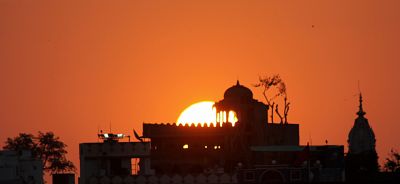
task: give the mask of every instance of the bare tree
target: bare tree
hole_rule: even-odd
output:
[[[279,112],[278,108],[278,104],[276,104],[275,112],[276,112],[280,119],[280,124],[283,124],[283,118],[281,114]]]
[[[287,98],[285,95],[284,102],[285,105],[284,110],[284,121],[286,125],[288,123],[287,119],[289,110],[290,108],[290,104],[287,100]]]
[[[274,120],[274,113],[277,113],[281,120],[281,124],[283,121],[287,124],[287,118],[289,110],[289,105],[291,104],[287,102],[287,99],[286,86],[280,76],[276,74],[271,76],[259,77],[259,81],[253,86],[263,88],[263,95],[269,108],[271,109],[271,121],[273,124]],[[279,96],[283,96],[285,104],[284,105],[284,114],[283,118],[282,116],[279,112],[278,108],[278,104],[275,105],[274,99]],[[274,86],[278,90],[276,94],[269,95],[267,94],[271,88],[273,88]],[[275,106],[276,107],[275,111],[274,111]]]
[[[277,87],[279,92],[279,95],[282,96],[283,96],[284,100],[284,123],[286,124],[288,123],[287,119],[289,110],[290,108],[289,109],[290,104],[287,99],[287,90],[286,85],[282,80],[278,85]],[[276,113],[279,114],[279,112]],[[281,117],[280,114],[279,116]]]

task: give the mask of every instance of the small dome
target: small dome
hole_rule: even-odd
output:
[[[227,99],[244,99],[249,100],[253,99],[253,95],[252,91],[248,88],[239,84],[239,81],[237,81],[237,84],[227,89],[224,94],[224,98]]]

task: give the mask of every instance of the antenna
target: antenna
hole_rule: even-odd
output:
[[[109,132],[111,133],[112,132],[111,129],[111,121],[110,119],[109,128],[110,128]]]
[[[359,94],[361,94],[360,83],[359,79],[358,81],[358,90]]]
[[[99,125],[98,123],[97,125],[97,134],[99,135],[100,134]],[[99,136],[97,141],[99,142]]]

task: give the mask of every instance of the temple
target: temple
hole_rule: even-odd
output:
[[[299,128],[298,124],[288,124],[282,125],[267,122],[268,108],[265,104],[254,99],[251,90],[238,83],[226,90],[224,94],[224,99],[215,103],[217,115],[217,120],[222,119],[216,125],[202,127],[193,125],[181,125],[177,126],[174,124],[143,124],[143,137],[151,139],[152,147],[152,167],[158,173],[197,173],[216,168],[224,171],[233,172],[238,163],[248,166],[252,164],[252,153],[250,146],[299,146]],[[237,119],[234,126],[231,122],[223,121],[227,119],[227,112],[235,112]]]
[[[365,114],[366,114],[363,109],[362,102],[362,96],[360,93],[359,100],[359,111],[356,113],[358,116],[355,121],[352,129],[350,130],[348,138],[349,149],[349,153],[356,154],[369,151],[375,151],[375,135],[372,129],[369,124],[368,119],[365,118]]]
[[[376,142],[375,135],[369,123],[367,118],[364,117],[366,113],[363,109],[363,100],[360,92],[359,99],[359,109],[357,113],[357,117],[354,122],[354,124],[349,133],[348,138],[348,152],[346,158],[346,173],[348,180],[353,181],[362,181],[369,178],[365,176],[372,176],[379,171],[378,156],[375,147]]]
[[[105,141],[101,143],[86,143],[80,144],[81,162],[81,183],[99,183],[104,177],[121,178],[118,180],[140,183],[283,183],[320,182],[344,182],[344,150],[342,145],[328,145],[316,146],[299,144],[299,124],[289,123],[280,123],[268,122],[268,106],[253,98],[253,92],[238,82],[224,92],[224,98],[214,104],[216,112],[216,123],[207,126],[195,125],[143,123],[143,136],[135,135],[142,142],[131,142]],[[140,160],[138,164],[132,163],[136,157]],[[132,171],[138,167],[139,172]]]

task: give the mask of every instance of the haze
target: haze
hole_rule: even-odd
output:
[[[289,122],[300,124],[301,143],[324,144],[326,139],[331,144],[342,144],[347,146],[347,135],[354,122],[358,108],[358,80],[364,99],[364,109],[377,138],[377,149],[381,161],[386,158],[391,148],[399,149],[398,133],[400,129],[398,107],[400,103],[400,61],[400,10],[400,1],[395,0],[375,1],[285,1],[207,1],[131,1],[72,0],[64,1],[23,1],[1,0],[0,6],[0,147],[8,137],[13,137],[22,132],[52,131],[68,144],[69,156],[75,164],[79,164],[78,144],[84,142],[96,142],[98,129],[109,130],[109,123],[115,133],[133,134],[132,129],[141,130],[142,123],[175,122],[181,112],[192,103],[206,100],[217,101],[223,98],[224,91],[239,79],[240,83],[252,89],[256,99],[263,100],[260,90],[252,87],[260,75],[280,74],[286,83],[290,102]]]

